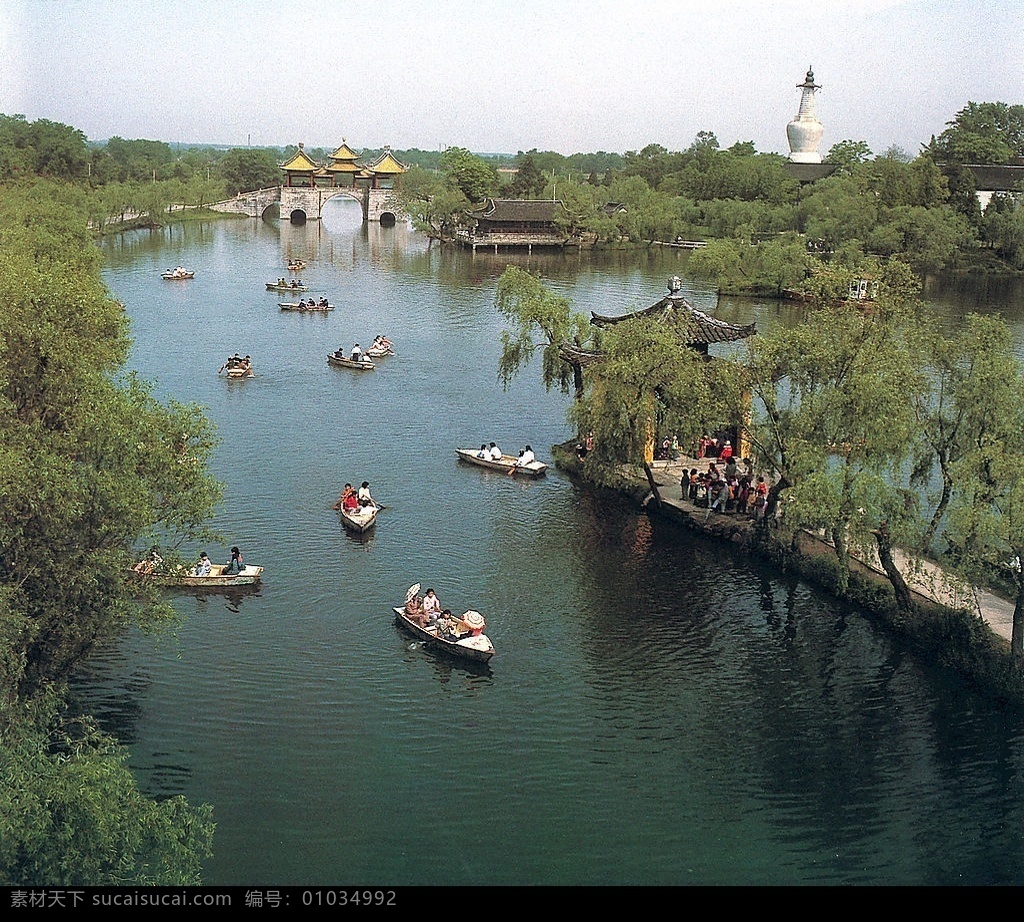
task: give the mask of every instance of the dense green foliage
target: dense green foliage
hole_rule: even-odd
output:
[[[193,808],[180,796],[158,802],[141,795],[129,770],[125,750],[83,720],[59,719],[54,715],[49,722],[36,717],[6,723],[0,754],[0,883],[9,886],[180,886],[201,884],[201,860],[210,854],[213,831],[210,807]]]
[[[0,201],[0,448],[0,712],[0,758],[5,805],[0,833],[0,878],[11,883],[63,883],[194,882],[211,833],[206,810],[190,811],[182,801],[156,805],[139,795],[115,743],[66,719],[59,700],[66,681],[96,645],[112,639],[129,624],[151,631],[168,622],[174,611],[151,590],[145,591],[127,577],[140,548],[160,542],[168,559],[180,543],[210,537],[207,527],[222,491],[206,469],[216,436],[200,407],[157,403],[146,384],[124,373],[130,330],[123,306],[109,297],[99,277],[99,255],[84,224],[81,192],[34,179],[4,188]]]

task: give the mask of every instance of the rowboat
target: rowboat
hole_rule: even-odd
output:
[[[179,268],[175,269],[166,269],[161,275],[162,278],[166,280],[182,280],[193,279],[195,274],[194,271],[190,271]]]
[[[290,271],[303,271],[306,267],[306,263],[301,260],[292,260],[288,262],[287,269]]]
[[[375,523],[380,507],[376,505],[362,506],[353,510],[341,509],[342,524],[349,530],[359,533],[367,532]]]
[[[371,347],[367,349],[365,354],[374,358],[389,356],[394,356],[395,354],[394,350],[389,347]]]
[[[339,356],[334,353],[332,353],[327,356],[328,363],[336,366],[350,368],[362,371],[372,370],[376,367],[374,363],[370,361],[366,361],[362,359],[355,361],[350,358]]]
[[[279,302],[279,306],[283,311],[306,312],[325,312],[334,310],[334,305],[305,304],[300,302]]]
[[[296,283],[286,283],[282,284],[278,282],[270,282],[265,284],[268,291],[299,291],[304,292],[309,290],[308,286],[300,285]]]
[[[223,373],[228,379],[238,379],[255,377],[251,364],[239,365],[231,367],[222,366],[218,373],[219,374]]]
[[[214,565],[207,576],[190,575],[188,569],[182,568],[176,573],[137,574],[140,578],[153,580],[160,585],[210,589],[221,589],[244,586],[253,586],[260,582],[264,567],[255,565],[246,565],[239,573],[225,574],[225,565]]]
[[[529,477],[538,477],[544,475],[549,465],[536,460],[520,466],[516,457],[510,455],[502,454],[500,460],[478,457],[475,449],[461,449],[456,449],[457,459],[483,467]]]
[[[459,627],[460,634],[439,634],[437,624],[422,627],[410,618],[403,607],[393,607],[396,624],[423,643],[424,647],[432,652],[476,663],[487,663],[496,653],[491,641],[482,631],[485,626],[484,619],[478,612],[468,611],[462,616],[463,620],[472,621],[479,620],[479,632]]]

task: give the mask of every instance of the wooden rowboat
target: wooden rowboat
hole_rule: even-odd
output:
[[[365,354],[375,358],[389,356],[393,356],[396,354],[392,348],[388,347],[380,348],[371,347],[367,349]]]
[[[516,476],[538,477],[544,475],[549,465],[536,460],[525,465],[518,465],[516,457],[503,454],[500,460],[485,459],[477,456],[477,449],[456,449],[456,453],[459,460],[483,467],[510,473]]]
[[[222,369],[222,373],[229,379],[242,379],[254,377],[254,373],[251,365],[247,366],[240,366]]]
[[[339,367],[344,367],[362,371],[372,370],[376,367],[374,363],[370,361],[365,361],[361,359],[357,361],[353,361],[352,359],[339,356],[336,354],[332,353],[327,356],[328,363]]]
[[[312,304],[302,304],[298,302],[279,302],[280,309],[284,311],[305,312],[324,312],[331,311],[335,309],[333,304],[324,305]]]
[[[290,283],[281,284],[278,282],[270,282],[265,284],[268,291],[295,291],[304,292],[309,290],[308,286],[301,285]]]
[[[194,271],[182,270],[174,270],[168,269],[162,273],[161,277],[166,280],[184,280],[193,279],[195,274]]]
[[[354,532],[361,533],[368,531],[375,523],[380,507],[373,505],[364,507],[358,507],[354,510],[341,509],[341,516],[344,527]]]
[[[393,608],[397,624],[402,628],[422,642],[425,648],[436,653],[475,663],[487,663],[495,654],[494,646],[486,634],[469,632],[464,630],[459,634],[439,637],[437,625],[421,626],[407,615],[404,606]],[[472,615],[481,616],[474,612],[467,612],[462,618]]]
[[[303,271],[306,267],[306,263],[301,260],[293,260],[288,263],[287,268],[290,271]]]
[[[180,573],[135,574],[140,578],[152,580],[162,586],[200,588],[213,590],[255,585],[259,583],[264,570],[263,566],[247,565],[238,574],[224,574],[224,565],[213,565],[209,576],[190,576],[188,570],[182,568]]]

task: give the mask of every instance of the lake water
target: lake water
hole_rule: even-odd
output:
[[[174,597],[183,620],[176,639],[129,637],[94,660],[79,686],[88,705],[128,747],[143,790],[212,804],[218,832],[203,878],[210,885],[878,885],[1021,884],[1024,880],[1024,718],[976,695],[953,675],[927,668],[868,620],[794,581],[648,516],[616,496],[580,487],[556,470],[532,483],[458,464],[453,449],[493,440],[513,453],[529,441],[543,461],[568,434],[565,396],[544,391],[532,366],[503,391],[496,375],[502,323],[493,306],[494,282],[510,261],[537,270],[583,312],[616,313],[656,302],[679,263],[676,254],[501,256],[438,248],[405,228],[362,227],[357,208],[329,207],[323,226],[231,221],[131,234],[104,242],[107,281],[134,321],[133,363],[162,396],[204,404],[223,435],[213,468],[226,487],[219,546],[198,547],[220,563],[233,543],[265,570],[263,587],[247,594]],[[434,587],[446,607],[482,610],[498,653],[486,671],[432,658],[395,627],[391,610],[415,582]],[[301,278],[338,307],[326,316],[282,312],[264,283],[282,276],[289,256],[308,260]],[[367,539],[350,538],[330,507],[344,481],[364,481],[386,508]],[[327,366],[328,351],[390,336],[398,351],[367,374]],[[736,322],[785,323],[777,306],[730,300],[717,313]],[[256,378],[229,383],[216,370],[235,351],[253,356]],[[962,311],[966,295],[936,290],[937,310]],[[160,271],[180,263],[196,271],[193,282],[162,281]],[[697,307],[716,309],[714,292],[688,287]]]

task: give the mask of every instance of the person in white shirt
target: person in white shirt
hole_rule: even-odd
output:
[[[535,461],[535,455],[530,445],[527,445],[524,451],[520,455],[518,462],[519,466],[525,466]]]
[[[192,571],[191,575],[203,577],[210,575],[211,569],[211,562],[206,552],[202,552],[198,562]]]
[[[372,506],[376,505],[370,493],[369,486],[369,482],[363,481],[357,492],[357,498],[361,506],[368,504]]]
[[[486,444],[482,444],[480,449],[477,453],[477,457],[481,459],[490,459],[490,454],[488,448]]]
[[[353,347],[351,355],[351,359],[354,361],[359,361],[361,353],[360,345],[357,342]]]
[[[495,442],[492,441],[489,446],[490,454],[490,458],[495,461],[500,461],[502,457],[502,453],[499,447],[496,446]]]
[[[422,603],[422,611],[419,621],[420,625],[424,627],[436,621],[440,615],[441,611],[441,606],[440,602],[432,588],[428,588]]]

